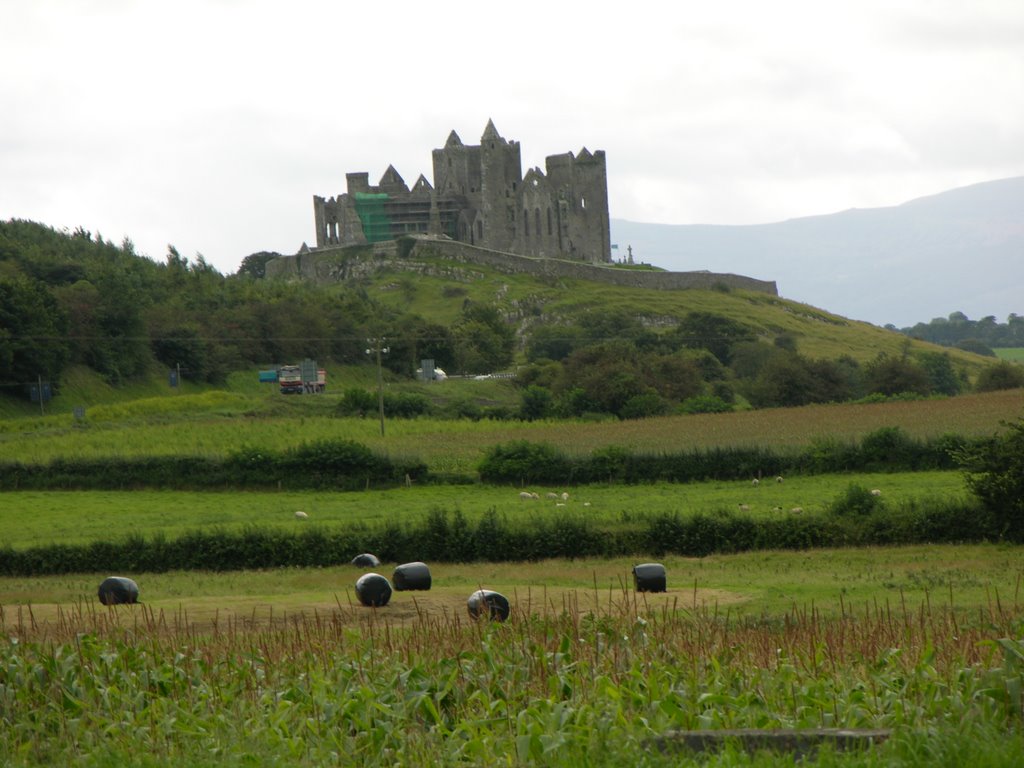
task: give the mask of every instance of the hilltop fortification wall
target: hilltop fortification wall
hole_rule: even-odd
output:
[[[424,236],[414,236],[400,241],[389,241],[360,246],[322,248],[272,260],[266,264],[266,277],[271,278],[297,278],[320,282],[342,281],[368,276],[377,271],[387,269],[437,276],[461,282],[484,276],[473,267],[486,267],[507,274],[526,274],[549,279],[587,280],[620,286],[658,290],[715,289],[724,287],[778,295],[776,283],[733,274],[702,271],[690,272],[670,272],[612,267],[558,259],[524,256],[486,249],[455,241]]]

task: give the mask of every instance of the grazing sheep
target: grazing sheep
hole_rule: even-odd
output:
[[[553,500],[555,500],[559,498],[558,494],[553,492],[549,492],[546,494],[546,498]]]
[[[780,484],[784,482],[784,478],[780,475],[775,478],[776,480],[776,482]]]
[[[538,493],[531,493],[531,498],[535,500],[539,500],[540,497]]]
[[[740,511],[744,511],[745,512],[750,510],[750,509],[749,505],[745,504],[738,504],[738,507]]]
[[[305,511],[299,510],[294,512],[294,516],[298,519],[307,519],[308,515]]]
[[[564,491],[561,495],[562,502],[563,501],[567,501],[569,498],[569,493]]]
[[[757,487],[759,485],[760,481],[758,478],[754,478],[752,481],[752,485],[755,487]]]
[[[519,493],[519,498],[523,500],[530,500],[534,498],[533,494],[529,492],[524,491]]]
[[[872,489],[870,492],[871,495],[876,497],[881,495],[881,490],[879,489]]]
[[[780,513],[782,512],[782,508],[780,506],[776,506],[772,508],[772,512],[775,513]]]
[[[790,513],[795,514],[802,514],[804,510],[803,509],[802,507],[795,507],[790,510]]]

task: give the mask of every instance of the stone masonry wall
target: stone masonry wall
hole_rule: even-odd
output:
[[[419,236],[412,238],[414,244],[404,257],[400,257],[398,244],[394,241],[346,248],[325,248],[272,260],[265,265],[267,278],[301,278],[319,282],[340,281],[370,274],[375,271],[386,268],[445,276],[458,280],[468,279],[474,265],[485,266],[506,274],[527,274],[545,278],[595,281],[619,286],[659,290],[714,289],[721,287],[779,295],[776,283],[728,273],[696,272],[667,272],[617,268],[556,259],[522,256],[489,250],[454,241]],[[430,264],[437,258],[466,264],[463,275]]]

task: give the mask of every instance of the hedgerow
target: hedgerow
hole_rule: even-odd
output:
[[[84,572],[162,572],[172,570],[232,570],[261,568],[329,566],[347,563],[359,552],[373,552],[385,562],[533,561],[550,558],[575,558],[644,555],[678,555],[692,557],[766,549],[788,550],[826,547],[994,541],[1001,539],[996,519],[969,500],[911,501],[892,510],[881,508],[864,515],[786,513],[770,519],[757,519],[745,513],[725,511],[691,514],[677,512],[643,516],[627,527],[606,527],[584,514],[556,514],[511,520],[492,509],[473,523],[458,510],[434,509],[415,525],[388,522],[372,526],[361,523],[335,528],[315,526],[296,532],[273,528],[249,527],[240,531],[214,528],[191,531],[173,540],[160,535],[148,538],[137,535],[78,545],[53,544],[22,550],[0,548],[0,576],[28,576]]]

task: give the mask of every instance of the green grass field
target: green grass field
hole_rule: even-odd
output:
[[[240,491],[212,492],[129,491],[119,492],[10,492],[3,494],[4,512],[0,517],[0,541],[17,549],[51,543],[72,544],[122,537],[130,533],[147,537],[160,533],[172,539],[187,531],[204,528],[240,529],[252,525],[295,529],[300,526],[338,526],[359,522],[370,524],[420,522],[431,509],[459,510],[472,522],[491,509],[511,520],[558,513],[584,515],[610,529],[658,514],[708,512],[748,507],[750,515],[770,517],[800,507],[808,513],[819,512],[853,483],[881,490],[886,504],[896,505],[914,499],[945,499],[966,493],[960,472],[929,472],[791,477],[780,484],[769,478],[756,487],[747,481],[633,486],[607,485],[551,489],[536,487],[540,500],[523,501],[517,488],[482,485],[434,486],[341,493],[258,492]],[[569,492],[569,500],[547,498],[548,493]],[[294,511],[304,510],[310,518],[297,521]]]
[[[993,350],[1000,359],[1015,362],[1024,362],[1024,347],[1017,347],[1015,348],[996,348]]]

